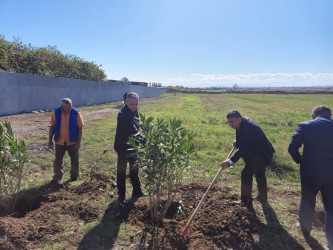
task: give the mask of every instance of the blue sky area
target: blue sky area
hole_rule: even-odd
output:
[[[333,0],[160,0],[38,0],[0,0],[0,34],[4,35],[6,40],[12,41],[14,37],[21,38],[22,42],[37,47],[56,46],[64,54],[72,54],[100,65],[110,79],[120,80],[124,76],[134,81],[160,82],[163,86],[176,85],[191,87],[233,86],[235,83],[242,87],[333,86]]]

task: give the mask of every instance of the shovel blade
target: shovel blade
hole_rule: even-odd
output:
[[[184,236],[187,232],[189,228],[189,227],[187,224],[182,231],[182,235]]]

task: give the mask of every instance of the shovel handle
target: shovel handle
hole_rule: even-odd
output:
[[[219,171],[218,171],[213,180],[206,191],[204,195],[200,201],[196,208],[192,214],[188,222],[182,231],[182,235],[185,235],[188,230],[191,223],[194,218],[194,217],[200,208],[208,193],[212,187],[220,173],[221,173],[222,169],[222,167],[220,167]],[[233,152],[235,148],[236,147],[233,147],[226,159],[230,158],[230,157]]]

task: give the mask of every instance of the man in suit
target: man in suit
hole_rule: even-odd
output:
[[[226,116],[231,127],[236,130],[236,139],[233,144],[233,145],[237,150],[232,157],[221,164],[222,169],[224,169],[236,162],[242,157],[245,163],[245,166],[241,173],[241,200],[235,203],[243,203],[249,207],[252,207],[252,199],[251,192],[252,194],[253,174],[256,178],[258,189],[258,194],[256,198],[261,202],[266,203],[267,201],[267,182],[265,174],[266,167],[271,163],[273,156],[274,150],[271,144],[258,124],[251,119],[246,117],[242,117],[240,113],[236,110],[231,110]]]
[[[300,164],[301,188],[301,201],[299,215],[300,226],[305,237],[309,236],[312,228],[312,224],[316,201],[316,197],[319,191],[321,192],[325,210],[326,237],[328,245],[332,250],[333,244],[333,120],[331,120],[331,110],[325,106],[316,106],[312,111],[312,120],[300,123],[289,144],[288,151],[296,163]],[[303,154],[300,154],[299,149],[303,144]]]

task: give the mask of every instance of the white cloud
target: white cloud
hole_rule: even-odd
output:
[[[263,73],[241,74],[231,74],[227,75],[221,74],[193,74],[189,77],[183,76],[157,81],[158,82],[162,82],[163,85],[182,85],[188,87],[201,87],[220,86],[224,86],[229,87],[237,83],[241,87],[277,87],[300,86],[333,86],[333,73],[317,73],[317,74],[305,72],[306,73]]]
[[[304,73],[261,73],[239,74],[201,74],[199,73],[188,76],[181,76],[166,78],[141,78],[130,79],[135,81],[152,82],[162,83],[163,86],[173,85],[171,86],[181,85],[187,87],[231,87],[235,84],[241,87],[297,87],[333,86],[333,73],[312,73],[306,72]]]

